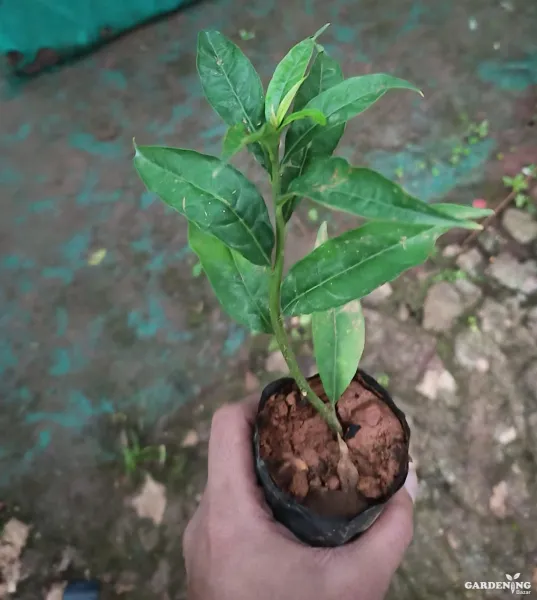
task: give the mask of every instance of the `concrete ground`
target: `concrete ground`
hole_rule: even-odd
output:
[[[276,376],[280,362],[263,335],[253,339],[221,313],[205,278],[192,276],[195,259],[187,247],[185,222],[167,210],[145,191],[131,168],[132,141],[183,146],[217,154],[224,127],[202,97],[195,69],[195,36],[201,28],[217,28],[241,44],[266,82],[275,64],[291,45],[331,21],[322,43],[350,75],[384,70],[417,83],[426,99],[394,93],[349,126],[338,153],[377,168],[425,199],[466,202],[483,197],[493,206],[507,194],[500,179],[537,160],[537,4],[525,0],[391,1],[306,0],[234,2],[201,2],[169,18],[133,32],[84,59],[31,80],[3,80],[0,91],[0,182],[3,188],[0,227],[0,524],[16,518],[32,527],[23,552],[18,597],[31,599],[69,577],[92,576],[103,582],[103,599],[184,598],[180,535],[203,487],[209,417],[219,404],[236,399]],[[456,256],[459,237],[442,241],[452,248],[367,301],[368,338],[363,367],[382,377],[411,419],[414,456],[422,482],[417,508],[415,541],[393,585],[392,597],[405,599],[505,597],[465,590],[464,581],[498,581],[515,572],[537,585],[536,497],[537,421],[537,247],[531,214],[511,212],[475,243],[472,252]],[[305,201],[291,227],[291,256],[296,259],[311,246],[317,224]],[[304,365],[311,365],[308,330],[295,335]],[[144,481],[154,491],[149,508],[136,501]],[[254,179],[263,176],[246,156],[237,161]],[[317,211],[338,229],[346,220]],[[255,33],[253,39],[241,41],[239,31]],[[136,436],[147,460],[136,454]]]

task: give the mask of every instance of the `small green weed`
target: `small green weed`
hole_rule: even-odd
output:
[[[138,435],[132,430],[124,430],[121,449],[125,471],[128,476],[133,475],[141,466],[149,461],[155,461],[162,465],[166,462],[166,447],[162,444],[158,446],[153,445],[145,446],[141,446]]]
[[[203,272],[203,268],[201,262],[197,261],[192,267],[192,277],[197,278],[201,276]]]
[[[246,41],[252,40],[256,37],[255,32],[244,29],[240,29],[239,31],[239,35],[241,39],[241,40]]]
[[[451,164],[456,165],[461,161],[462,157],[470,155],[470,146],[475,144],[489,135],[489,124],[487,120],[484,120],[479,123],[469,123],[468,125],[462,141],[457,144],[453,147],[450,159]]]
[[[472,332],[476,333],[480,331],[478,323],[476,316],[472,315],[469,315],[467,319],[467,324],[469,328]]]
[[[432,278],[432,282],[436,283],[441,281],[452,282],[450,283],[460,280],[468,279],[468,276],[466,272],[460,269],[447,268],[442,270],[436,274]]]
[[[390,382],[390,378],[388,374],[384,373],[380,373],[375,376],[377,381],[381,386],[386,388],[388,387]]]
[[[536,210],[535,206],[531,199],[526,193],[529,187],[529,179],[537,178],[537,166],[532,164],[525,167],[513,177],[505,176],[502,179],[504,186],[515,193],[514,201],[517,208],[525,210],[531,214],[535,214]]]

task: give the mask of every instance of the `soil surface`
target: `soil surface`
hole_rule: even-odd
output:
[[[397,417],[379,396],[365,386],[358,376],[351,383],[338,402],[337,411],[344,430],[349,456],[358,473],[357,489],[346,485],[341,476],[339,468],[341,456],[337,440],[327,424],[305,399],[301,399],[299,392],[296,388],[270,396],[260,414],[260,451],[274,481],[284,490],[317,512],[326,515],[352,517],[362,511],[371,500],[378,500],[386,496],[397,476],[406,466],[408,459],[408,440]],[[310,381],[312,388],[323,401],[328,402],[319,377],[315,376]]]

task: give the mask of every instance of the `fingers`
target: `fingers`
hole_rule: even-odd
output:
[[[370,578],[375,578],[380,586],[385,584],[386,590],[393,575],[400,564],[413,536],[413,499],[417,491],[417,480],[415,469],[411,467],[404,487],[391,498],[375,523],[355,542],[341,549],[347,569],[360,567],[360,571],[370,574]]]

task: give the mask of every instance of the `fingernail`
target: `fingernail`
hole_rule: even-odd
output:
[[[410,462],[408,474],[404,486],[406,490],[410,496],[413,502],[415,502],[418,493],[419,487],[415,466]]]

